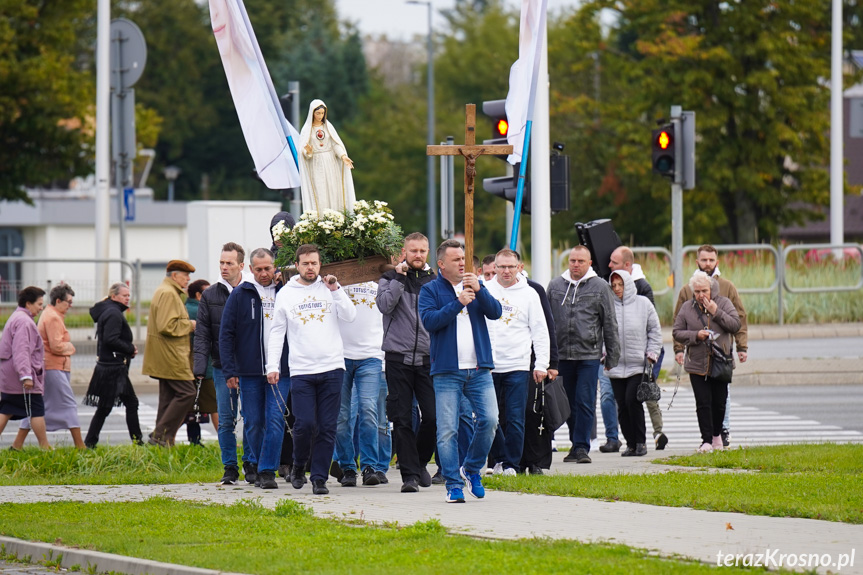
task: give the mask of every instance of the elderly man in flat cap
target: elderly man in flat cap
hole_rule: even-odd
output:
[[[142,372],[159,381],[159,400],[155,431],[150,434],[149,443],[153,445],[168,446],[173,444],[175,435],[186,415],[193,408],[196,392],[193,374],[190,365],[190,333],[194,332],[196,322],[188,316],[184,303],[184,290],[190,282],[190,274],[196,270],[192,265],[181,260],[172,260],[167,265],[165,278],[152,297],[148,322],[147,337]]]

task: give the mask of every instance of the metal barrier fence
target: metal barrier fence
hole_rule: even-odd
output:
[[[132,278],[130,288],[133,295],[135,310],[135,340],[141,340],[141,262],[139,259],[133,260],[116,259],[80,258],[41,258],[19,257],[0,257],[0,263],[70,263],[93,264],[119,264],[124,267],[128,268],[131,272]],[[53,283],[52,280],[46,278],[47,283]],[[107,288],[107,286],[103,286],[101,289]]]
[[[779,325],[784,325],[784,305],[783,290],[788,293],[817,293],[848,292],[863,289],[863,246],[856,243],[846,243],[842,244],[799,244],[786,246],[781,250],[769,244],[731,244],[713,245],[720,252],[749,250],[754,251],[765,251],[773,254],[774,264],[774,275],[772,283],[765,287],[737,287],[738,293],[745,294],[766,294],[777,293],[777,309]],[[851,248],[861,255],[861,274],[856,284],[852,286],[821,286],[796,288],[788,284],[786,270],[790,252],[816,250],[821,251],[842,250]],[[664,256],[669,263],[670,275],[673,268],[672,254],[665,248],[656,246],[631,248],[634,253],[655,253]],[[566,269],[569,252],[568,250],[558,255],[558,269]],[[699,245],[686,245],[682,251],[682,256],[697,252]],[[654,291],[654,295],[664,295],[673,289],[667,286],[661,290]],[[675,293],[683,286],[675,286]]]

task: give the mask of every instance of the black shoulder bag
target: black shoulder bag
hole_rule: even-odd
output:
[[[732,376],[734,363],[732,354],[726,354],[720,345],[716,341],[711,339],[706,342],[709,347],[709,368],[706,376],[706,380],[722,384],[730,384],[732,380]],[[696,308],[704,324],[704,315],[696,302]],[[709,329],[709,325],[704,329]]]

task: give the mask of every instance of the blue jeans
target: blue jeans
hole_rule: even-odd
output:
[[[340,409],[340,399],[345,369],[336,369],[317,374],[298,375],[291,378],[293,411],[296,418],[293,435],[294,441],[294,468],[304,468],[311,455],[311,471],[310,479],[326,481],[334,449],[337,421]],[[313,453],[311,447],[313,440],[315,447]]]
[[[478,473],[484,465],[490,449],[498,423],[498,408],[491,374],[488,369],[469,369],[456,372],[434,375],[434,385],[437,422],[437,444],[442,472],[448,490],[457,487],[463,487],[463,482],[459,475],[458,433],[462,393],[466,397],[475,416],[475,429],[463,465],[467,473]]]
[[[379,470],[384,471],[388,469],[393,456],[392,443],[392,436],[390,432],[389,423],[386,413],[386,401],[388,390],[385,374],[382,371],[380,382],[380,388],[378,394],[378,461],[380,466]]]
[[[594,423],[597,385],[597,375],[600,364],[600,359],[593,360],[560,360],[559,365],[559,373],[563,380],[563,384],[570,403],[571,413],[567,423],[573,448],[580,448],[589,453],[591,431]]]
[[[497,428],[492,447],[491,454],[496,463],[501,463],[504,468],[512,468],[519,471],[524,443],[525,413],[527,401],[530,371],[513,371],[504,373],[492,373],[500,415],[500,422]]]
[[[285,427],[285,404],[291,384],[290,377],[282,377],[275,386],[268,383],[266,376],[240,376],[239,383],[244,413],[245,433],[248,437],[248,445],[256,460],[259,472],[275,472],[279,466],[281,450]]]
[[[237,442],[235,432],[235,424],[239,411],[239,390],[228,388],[225,376],[221,369],[213,367],[213,376],[217,399],[217,408],[219,420],[218,433],[218,438],[223,466],[233,466],[238,467],[237,454]],[[253,458],[248,443],[247,433],[243,433],[242,441],[243,449],[242,461],[256,464],[257,460]]]
[[[470,402],[462,393],[459,405],[459,421],[457,438],[458,446],[459,465],[463,465],[471,441],[474,435],[475,425],[474,417]],[[442,473],[440,461],[440,456],[435,449],[435,458],[438,471]]]
[[[607,440],[613,440],[618,441],[618,418],[616,402],[611,382],[605,371],[604,366],[600,364],[598,372],[601,410],[603,421],[605,428],[605,436]]]
[[[379,425],[379,401],[382,384],[385,388],[382,359],[373,358],[360,360],[345,359],[346,368],[342,382],[340,407],[337,423],[335,441],[335,458],[341,469],[357,469],[356,458],[357,453],[354,448],[354,418],[352,413],[354,401],[356,402],[358,423],[358,445],[361,468],[370,467],[377,471],[387,470],[389,459],[381,462],[378,443]],[[354,387],[357,391],[354,399]]]

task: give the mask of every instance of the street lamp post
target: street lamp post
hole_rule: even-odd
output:
[[[179,176],[181,172],[181,168],[174,166],[168,166],[164,168],[164,174],[168,182],[168,195],[167,202],[174,202],[174,185],[176,180]]]
[[[427,90],[428,103],[427,136],[427,145],[435,145],[434,132],[435,117],[434,110],[434,55],[432,18],[433,6],[431,0],[408,0],[406,4],[426,5],[428,12],[427,57],[428,61]],[[427,156],[427,233],[431,247],[437,244],[437,229],[434,156]]]

